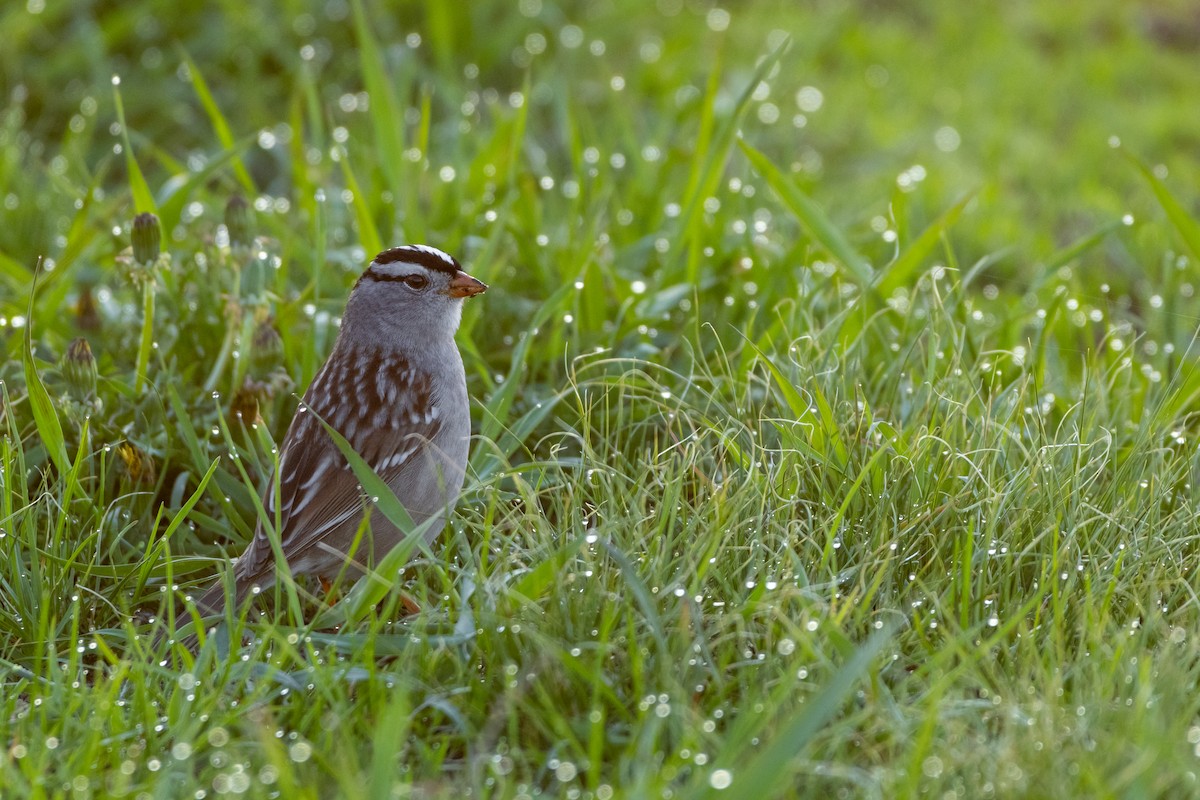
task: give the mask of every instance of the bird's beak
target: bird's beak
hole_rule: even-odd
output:
[[[460,270],[454,276],[450,281],[446,292],[450,297],[461,298],[471,297],[483,293],[488,288],[486,284]]]

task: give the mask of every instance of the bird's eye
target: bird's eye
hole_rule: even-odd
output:
[[[410,288],[417,290],[421,290],[427,287],[429,281],[425,276],[417,274],[405,276],[404,281]]]

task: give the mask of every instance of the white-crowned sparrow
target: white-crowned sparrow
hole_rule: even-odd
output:
[[[488,287],[463,271],[456,259],[432,247],[414,245],[392,248],[377,255],[352,289],[333,351],[314,378],[286,434],[279,456],[280,544],[290,572],[331,578],[342,572],[366,508],[363,491],[344,457],[310,409],[338,431],[395,493],[416,525],[435,515],[426,539],[434,539],[463,485],[471,427],[464,369],[454,338],[461,319],[462,299],[482,293]],[[267,535],[261,525],[244,553],[234,564],[235,599],[239,604],[255,585],[266,588],[275,581],[276,562]],[[371,536],[353,552],[353,562],[371,564],[402,540],[403,534],[376,510],[371,514]],[[202,614],[218,613],[225,606],[224,584],[219,581],[196,602]],[[264,494],[267,517],[276,519],[273,480]]]

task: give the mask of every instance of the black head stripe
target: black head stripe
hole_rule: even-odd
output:
[[[418,245],[410,246],[405,245],[389,249],[382,252],[375,257],[372,264],[381,265],[401,262],[419,265],[428,269],[440,271],[451,275],[455,274],[462,269],[461,265],[452,257],[436,249]]]

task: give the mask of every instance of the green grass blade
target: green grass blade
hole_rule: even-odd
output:
[[[435,515],[417,525],[394,492],[375,472],[340,433],[317,415],[318,420],[347,461],[374,508],[378,509],[391,523],[404,532],[404,538],[379,563],[373,575],[364,576],[344,599],[319,618],[318,626],[324,626],[331,619],[357,620],[363,616],[381,600],[391,586],[391,579],[409,559],[414,549],[420,549],[427,557],[435,558],[425,538],[425,534],[440,518]],[[306,413],[317,414],[311,408]]]
[[[114,75],[113,82],[113,92],[116,112],[121,131],[124,153],[131,193],[134,201],[135,211],[139,213],[148,212],[157,213],[158,208],[148,184],[134,156],[124,110],[120,89],[120,78]]]
[[[407,742],[412,716],[412,708],[405,690],[401,689],[394,692],[375,728],[375,734],[372,744],[371,765],[367,797],[380,798],[392,796],[396,780],[396,763]]]
[[[717,789],[733,788],[738,797],[766,799],[791,795],[792,769],[789,765],[803,753],[811,741],[839,711],[883,649],[892,639],[893,631],[886,628],[871,636],[835,674],[831,680],[812,698],[805,703],[802,710],[784,724],[779,732],[765,738],[761,747],[746,741],[732,751],[724,753],[715,761],[711,775],[718,770],[724,770],[731,774],[732,783],[718,787],[706,786],[696,796],[707,798],[721,797]]]
[[[875,281],[875,274],[868,259],[855,250],[843,232],[833,223],[820,205],[800,189],[762,153],[739,137],[738,143],[756,172],[763,177],[796,218],[809,232],[813,239],[842,264],[849,271],[849,277],[864,290]]]
[[[719,73],[719,67],[712,72],[706,93],[700,141],[697,145],[697,154],[704,157],[697,170],[694,166],[681,220],[682,239],[689,245],[686,249],[688,258],[687,282],[691,284],[697,283],[703,250],[701,237],[704,219],[703,201],[714,194],[723,174],[737,136],[737,131],[758,85],[766,80],[791,45],[791,37],[785,37],[758,65],[750,79],[739,94],[731,113],[721,126],[713,132],[713,124]]]
[[[912,242],[903,251],[893,263],[880,270],[877,282],[878,292],[886,298],[896,289],[913,283],[917,272],[926,259],[949,229],[953,227],[970,201],[974,199],[976,193],[972,192],[964,196],[945,211]]]
[[[240,156],[254,141],[251,136],[232,145],[205,162],[200,170],[193,172],[184,172],[176,175],[165,183],[159,194],[161,223],[166,231],[173,230],[179,223],[184,209],[196,191],[212,180],[213,176],[232,162],[236,165],[240,162]]]
[[[1130,152],[1126,150],[1125,155],[1137,168],[1149,184],[1156,198],[1172,224],[1196,259],[1200,259],[1200,225],[1174,196],[1163,182],[1145,162]]]
[[[364,8],[362,0],[351,0],[355,33],[358,43],[359,66],[370,100],[369,115],[375,139],[376,150],[388,182],[388,187],[398,199],[406,194],[403,178],[404,128],[404,115],[397,102],[393,88],[393,83],[386,71],[384,59],[375,36],[375,31]],[[373,254],[379,250],[368,248],[369,254]]]
[[[38,373],[32,345],[33,309],[33,293],[31,290],[28,311],[28,322],[24,329],[22,359],[27,394],[38,433],[50,458],[61,475],[65,476],[69,473],[71,466],[68,456],[62,427],[55,406]]]
[[[219,141],[227,153],[232,153],[231,157],[234,173],[245,192],[251,197],[257,196],[258,192],[240,156],[241,148],[237,146],[229,124],[216,102],[199,68],[186,51],[181,46],[180,51],[186,63],[193,88],[202,104]]]
[[[1051,255],[1046,262],[1046,270],[1052,271],[1070,263],[1094,247],[1115,231],[1128,226],[1124,220],[1111,220],[1092,232],[1082,237]]]
[[[381,238],[375,223],[369,203],[360,188],[349,161],[348,153],[343,150],[340,159],[343,174],[347,187],[352,194],[352,205],[361,243],[366,252],[367,258],[372,258],[384,249]]]

